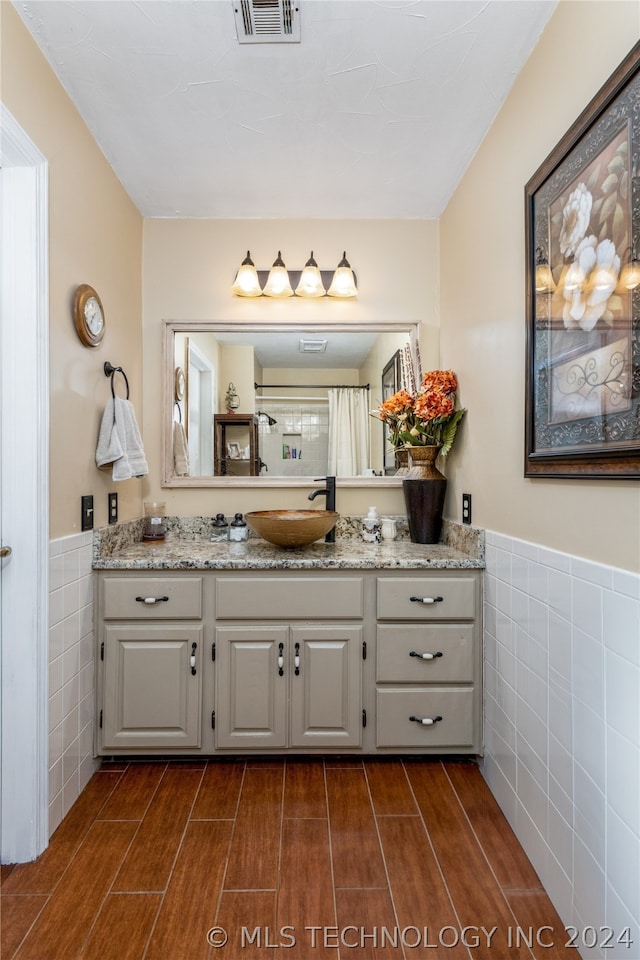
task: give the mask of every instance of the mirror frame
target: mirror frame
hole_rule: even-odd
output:
[[[409,332],[419,324],[405,322],[356,324],[332,323],[263,323],[235,321],[197,321],[164,319],[162,374],[162,476],[161,487],[166,488],[231,488],[308,487],[314,476],[302,477],[208,477],[178,477],[173,472],[172,442],[174,397],[174,333],[210,333],[235,331],[249,334],[269,330],[281,332],[294,327],[297,331],[316,334],[328,330],[340,332],[396,333]],[[337,477],[337,483],[344,487],[396,487],[401,485],[403,479],[392,476],[370,477]]]

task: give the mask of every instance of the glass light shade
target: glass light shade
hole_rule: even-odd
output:
[[[565,276],[564,283],[564,289],[569,292],[578,291],[582,290],[585,284],[586,278],[584,273],[578,262],[574,261],[570,266]]]
[[[634,259],[624,267],[620,279],[621,285],[628,290],[634,290],[640,283],[640,262],[638,259]]]
[[[297,296],[308,298],[315,298],[324,296],[326,292],[322,280],[320,271],[311,251],[311,255],[304,267],[301,274],[300,279],[295,291]]]
[[[548,263],[542,262],[537,265],[535,275],[535,288],[537,293],[552,293],[555,289],[555,283],[553,279],[552,273]]]
[[[263,291],[263,295],[275,298],[286,298],[294,295],[286,268],[281,258],[281,252],[278,250],[278,255],[269,273],[268,279]]]
[[[346,250],[333,276],[329,290],[327,292],[328,296],[339,298],[352,298],[357,297],[357,290],[354,276],[349,263],[346,259]]]
[[[602,267],[595,270],[590,278],[590,285],[594,290],[601,291],[613,291],[617,283],[617,277],[608,267]]]
[[[245,297],[260,297],[262,293],[257,272],[248,250],[247,255],[243,261],[236,275],[235,281],[232,286],[232,294]]]

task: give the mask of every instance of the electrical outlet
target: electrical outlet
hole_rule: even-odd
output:
[[[108,524],[115,524],[118,519],[118,494],[114,492],[108,494]]]
[[[86,495],[81,497],[81,531],[87,531],[93,529],[94,523],[93,495]]]
[[[470,493],[462,493],[462,524],[471,524],[472,510],[472,505],[471,507],[472,499]]]

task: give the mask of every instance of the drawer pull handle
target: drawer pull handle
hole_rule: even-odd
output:
[[[432,717],[417,717],[413,715],[409,717],[409,720],[417,723],[423,725],[432,725],[443,720],[442,716],[438,715]]]
[[[411,651],[409,655],[411,657],[417,658],[425,660],[432,660],[443,656],[442,652],[438,651],[434,652],[419,653],[415,651]]]
[[[443,597],[439,596],[435,597],[423,597],[411,596],[410,599],[411,602],[416,602],[424,604],[432,604],[443,601]]]
[[[278,670],[279,676],[283,676],[284,672],[284,645],[281,641],[278,646]]]
[[[300,671],[300,657],[299,653],[300,649],[300,645],[297,641],[295,644],[295,652],[294,659],[295,675],[299,677]]]
[[[196,674],[196,656],[197,644],[196,642],[192,642],[190,661],[191,673],[194,677]]]
[[[139,602],[151,605],[162,602],[169,602],[169,596],[155,597],[145,597],[139,596],[135,598],[136,602]]]

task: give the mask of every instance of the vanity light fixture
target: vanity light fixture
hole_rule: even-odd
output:
[[[278,250],[278,255],[272,266],[265,286],[263,292],[265,296],[276,298],[287,298],[294,295],[286,268],[281,256],[281,252]]]
[[[620,275],[620,285],[622,288],[630,291],[635,289],[640,283],[640,265],[635,248],[635,240],[634,243],[634,249],[628,251],[631,255],[631,259],[623,268]]]
[[[242,297],[252,297],[289,298],[293,296],[315,299],[327,296],[342,299],[352,299],[358,296],[356,277],[346,257],[346,251],[335,272],[320,270],[312,252],[302,271],[287,271],[279,250],[270,272],[257,271],[248,251],[239,269],[231,289],[234,295]]]
[[[548,261],[541,247],[537,246],[536,252],[535,289],[538,294],[549,293],[553,293],[556,287]]]
[[[257,272],[254,264],[250,256],[250,251],[247,251],[247,256],[242,262],[232,286],[232,292],[238,296],[251,297],[257,297],[261,296],[262,292]]]
[[[307,298],[315,298],[324,296],[326,292],[317,263],[311,250],[310,258],[307,261],[301,274],[300,279],[295,291],[295,295]]]
[[[355,298],[357,295],[357,291],[354,274],[349,263],[346,258],[346,250],[335,272],[329,289],[327,295],[333,297],[346,299]]]

